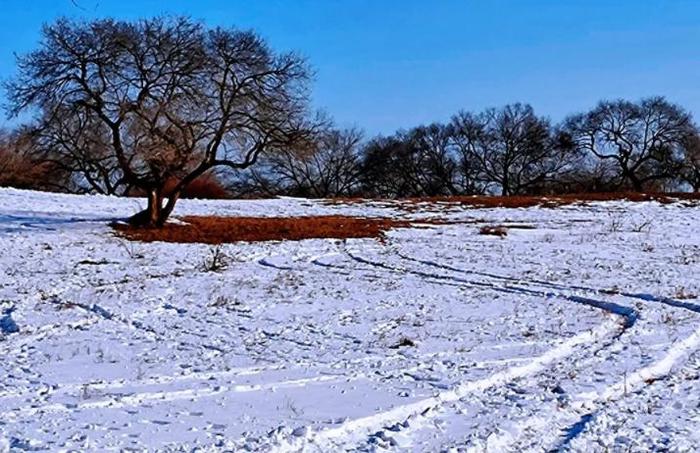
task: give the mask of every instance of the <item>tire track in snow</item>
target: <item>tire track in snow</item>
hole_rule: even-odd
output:
[[[602,392],[590,392],[577,395],[576,399],[585,400],[576,404],[571,410],[578,412],[586,412],[575,421],[561,430],[565,433],[562,439],[551,451],[561,451],[566,449],[569,444],[585,430],[586,426],[594,420],[600,408],[585,411],[586,403],[604,407],[608,404],[622,398],[626,395],[667,376],[671,372],[672,368],[688,358],[692,353],[700,347],[700,328],[686,339],[671,346],[663,358],[624,377],[622,380],[608,387]],[[562,290],[574,290],[597,294],[616,294],[627,298],[655,302],[700,314],[700,306],[692,303],[648,294],[641,294],[625,292],[614,292],[582,286],[574,285],[569,286],[557,284],[535,279],[521,279],[495,274],[457,268],[445,264],[422,260],[398,253],[401,258],[418,263],[459,273],[484,276],[495,279],[506,281],[516,281],[521,284],[527,284],[539,285]],[[536,416],[519,427],[520,432],[546,428],[556,421]],[[501,447],[505,448],[509,443],[507,439],[501,439],[495,442]],[[511,434],[507,434],[503,437],[509,438]]]
[[[206,344],[197,344],[181,340],[177,340],[170,338],[148,325],[136,320],[132,320],[125,316],[117,313],[114,313],[96,304],[88,304],[71,301],[69,303],[89,313],[95,314],[100,318],[135,330],[144,333],[144,335],[153,341],[162,342],[176,342],[180,345],[184,346],[188,346],[194,349],[206,349],[214,351],[224,355],[227,352],[217,346]],[[59,305],[61,302],[58,296],[54,296],[47,302]]]
[[[615,338],[635,324],[638,315],[634,309],[610,302],[603,301],[547,291],[536,291],[511,285],[497,285],[487,282],[471,281],[443,275],[395,267],[358,256],[346,250],[347,255],[354,261],[383,269],[393,273],[418,275],[424,278],[450,281],[473,287],[486,288],[510,293],[562,298],[606,311],[623,319],[622,329],[618,323],[611,321],[601,324],[592,331],[582,333],[565,341],[558,346],[535,358],[527,365],[512,367],[480,380],[463,382],[452,390],[441,392],[437,396],[394,408],[387,411],[347,422],[336,428],[327,429],[310,435],[301,440],[287,441],[277,446],[276,451],[295,451],[304,447],[306,443],[322,449],[363,442],[375,432],[380,432],[388,428],[395,431],[408,427],[419,418],[423,420],[436,414],[438,409],[448,403],[456,401],[471,393],[502,385],[515,379],[539,373],[555,362],[573,354],[580,346],[594,344],[609,335]],[[316,258],[312,264],[328,267],[335,267]]]
[[[566,358],[575,352],[579,347],[600,341],[600,339],[615,334],[619,329],[619,323],[609,320],[588,331],[584,332],[568,339],[541,355],[536,357],[528,364],[509,368],[483,379],[463,382],[451,390],[440,392],[436,396],[420,400],[365,417],[345,422],[341,426],[311,433],[302,439],[288,440],[274,447],[273,451],[282,452],[298,451],[306,447],[316,447],[323,451],[329,451],[342,445],[356,444],[361,442],[374,432],[379,431],[389,426],[407,426],[418,417],[430,417],[435,410],[448,403],[456,401],[470,394],[504,384],[515,379],[538,373],[556,361]]]
[[[397,267],[374,261],[346,251],[347,255],[355,261],[399,273],[409,273],[420,276],[430,278],[445,279],[459,282],[478,287],[485,287],[499,291],[551,298],[560,298],[598,308],[623,317],[625,321],[622,328],[614,338],[618,338],[635,325],[639,315],[635,309],[610,302],[562,293],[561,291],[537,290],[507,283],[499,285],[494,284],[490,282],[467,280],[443,275]],[[612,343],[608,342],[597,349],[596,353],[610,346]],[[405,435],[407,430],[401,430],[401,426],[396,426],[391,431],[401,431]],[[497,278],[495,274],[481,273],[491,278]],[[449,266],[437,266],[447,270],[454,270]],[[403,255],[398,254],[399,258],[406,259]],[[411,260],[426,264],[418,260]]]
[[[22,408],[0,413],[0,420],[14,421],[18,419],[30,417],[39,414],[62,412],[67,413],[83,410],[96,409],[115,409],[138,406],[148,403],[161,403],[182,400],[189,400],[215,396],[227,393],[245,393],[269,390],[273,391],[284,388],[304,387],[310,384],[323,383],[333,381],[349,381],[361,379],[364,376],[323,375],[315,377],[261,384],[249,384],[218,385],[211,388],[197,389],[188,389],[169,391],[143,392],[117,396],[113,398],[77,403],[54,403]]]
[[[623,328],[631,328],[639,317],[635,309],[611,302],[588,298],[575,295],[570,295],[560,292],[541,290],[534,290],[513,285],[503,284],[495,284],[491,282],[469,280],[427,272],[391,266],[383,263],[370,260],[346,251],[346,255],[356,262],[378,268],[386,272],[401,275],[410,274],[424,278],[427,282],[435,281],[440,284],[461,287],[487,289],[510,294],[517,294],[548,298],[562,298],[570,301],[600,309],[623,318]],[[326,263],[316,259],[311,263],[326,268],[349,269],[347,267]],[[370,271],[370,269],[362,269],[354,268],[353,271]]]
[[[673,344],[663,357],[610,385],[598,392],[585,392],[576,394],[568,407],[548,416],[535,416],[517,424],[515,429],[520,435],[514,437],[510,432],[490,440],[499,448],[505,450],[521,450],[527,447],[521,444],[523,435],[527,433],[529,437],[537,437],[539,446],[547,443],[551,445],[547,450],[551,452],[566,451],[573,440],[583,433],[588,425],[594,422],[600,412],[616,402],[670,375],[673,369],[682,363],[700,347],[700,327],[686,338]],[[563,426],[559,429],[551,429],[554,424]]]
[[[398,354],[390,357],[376,355],[338,362],[320,363],[309,361],[298,361],[293,364],[288,363],[263,366],[240,367],[219,371],[211,371],[177,375],[156,375],[144,379],[130,380],[123,378],[110,381],[97,381],[74,383],[64,383],[58,384],[44,383],[40,386],[13,392],[0,392],[0,399],[7,398],[18,398],[36,394],[38,390],[42,390],[52,397],[61,395],[70,396],[70,392],[80,392],[86,389],[92,390],[110,390],[128,387],[133,390],[142,387],[177,383],[184,382],[210,381],[235,377],[256,375],[270,371],[276,371],[295,368],[309,370],[316,366],[319,376],[334,375],[340,371],[354,365],[370,362],[380,361],[385,365],[387,362],[410,358],[402,355]],[[517,357],[504,359],[475,361],[473,366],[477,368],[488,366],[531,361],[533,357]],[[403,374],[418,371],[421,366],[416,366],[409,368],[393,368],[389,370],[382,370],[387,374]],[[421,360],[425,357],[434,357],[438,353],[425,353],[411,358]],[[363,378],[370,379],[376,377],[377,369],[373,375],[357,376],[357,379]]]
[[[642,368],[630,375],[625,376],[622,380],[608,387],[603,392],[590,392],[577,395],[577,399],[583,400],[575,404],[574,410],[588,409],[592,405],[594,409],[583,415],[579,420],[566,430],[567,434],[564,438],[553,450],[560,451],[565,450],[569,444],[573,440],[584,431],[587,424],[594,420],[599,411],[610,403],[626,397],[629,393],[633,393],[646,386],[654,383],[668,376],[674,368],[687,360],[689,356],[700,348],[700,328],[697,328],[692,334],[681,341],[673,343],[665,356],[650,365]]]
[[[642,293],[620,292],[577,285],[563,285],[542,280],[536,279],[522,279],[496,274],[467,269],[458,268],[448,265],[427,260],[423,260],[405,255],[401,253],[397,253],[398,256],[406,260],[458,273],[483,276],[488,278],[528,285],[536,285],[548,287],[554,289],[568,291],[579,291],[596,294],[615,295],[619,295],[628,298],[651,302],[655,302],[671,306],[677,308],[682,308],[696,313],[700,313],[700,304],[693,303],[655,295]]]
[[[281,256],[283,255],[268,255],[256,261],[261,266],[283,271],[299,271],[303,272],[309,270],[305,268],[289,266],[281,264],[277,264],[272,261],[271,258]],[[313,256],[308,259],[308,262],[314,264],[323,266],[322,264],[318,264],[320,259],[325,256],[337,255],[337,252],[332,252],[330,253],[325,253]],[[340,275],[350,276],[352,272],[345,271],[341,268],[332,266],[324,266],[329,270]]]
[[[497,291],[512,294],[518,294],[538,297],[563,299],[588,306],[605,311],[623,318],[623,330],[630,328],[634,325],[638,318],[638,312],[633,308],[612,302],[589,298],[552,291],[542,290],[535,290],[516,285],[506,284],[498,285],[490,282],[470,280],[449,276],[404,268],[400,268],[388,265],[384,263],[373,261],[354,254],[350,251],[346,251],[347,255],[352,259],[358,262],[385,269],[394,273],[416,275],[425,278],[450,281],[463,284],[470,287],[486,288]]]
[[[127,387],[143,387],[154,385],[171,384],[186,381],[206,381],[224,378],[255,375],[267,371],[275,371],[287,368],[285,364],[268,366],[231,368],[230,370],[202,372],[178,375],[158,375],[130,381],[125,378],[118,379],[110,381],[97,381],[77,383],[45,384],[41,384],[49,389],[48,391],[52,396],[73,391],[80,391],[87,387],[91,390],[102,390],[115,389]],[[19,397],[35,392],[30,389],[23,392],[0,392],[0,398]]]
[[[445,265],[428,261],[413,259],[399,253],[398,256],[404,260],[416,262],[421,264],[459,273],[479,275],[506,283],[497,284],[487,281],[469,280],[461,278],[390,265],[385,263],[370,260],[345,249],[345,254],[354,261],[363,264],[389,272],[403,275],[410,274],[429,279],[441,281],[447,281],[469,287],[484,288],[514,294],[519,294],[549,298],[560,298],[606,311],[623,318],[623,326],[613,338],[616,338],[623,334],[626,330],[632,328],[638,319],[638,314],[635,309],[611,302],[568,294],[562,291],[581,290],[586,289],[597,294],[605,293],[602,291],[595,291],[582,287],[575,288],[562,285],[541,285],[552,289],[534,289],[512,284],[507,282],[518,280],[494,274],[478,272],[471,272]],[[324,256],[338,255],[341,253],[318,256],[310,260],[311,264],[331,269],[347,269],[346,267],[325,263],[320,259]],[[403,425],[397,422],[391,431],[400,431]],[[287,270],[291,270],[296,268],[289,266],[269,266]],[[366,432],[372,429],[368,426],[364,426]],[[518,281],[518,283],[537,283],[529,281],[524,282]],[[608,347],[609,343],[600,347],[602,348]],[[451,401],[447,399],[441,405]],[[372,416],[366,418],[371,422]],[[501,375],[497,372],[493,377]],[[424,413],[423,418],[429,415]],[[428,412],[435,414],[434,410]],[[383,429],[377,429],[379,433]]]

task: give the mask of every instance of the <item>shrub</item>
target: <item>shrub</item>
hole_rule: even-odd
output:
[[[507,229],[502,226],[487,226],[480,227],[479,234],[484,235],[492,235],[500,237],[504,237],[507,236]]]

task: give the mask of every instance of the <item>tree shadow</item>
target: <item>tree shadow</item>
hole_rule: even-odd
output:
[[[48,214],[36,213],[38,214],[22,214],[16,215],[4,214],[0,214],[0,233],[24,232],[29,231],[56,231],[62,226],[86,224],[107,224],[111,222],[120,221],[124,219],[109,217],[80,217],[70,216],[64,217]]]

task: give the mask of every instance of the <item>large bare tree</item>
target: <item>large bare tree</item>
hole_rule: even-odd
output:
[[[452,141],[452,130],[447,126],[437,123],[426,126],[422,126],[412,129],[406,137],[411,148],[416,167],[416,180],[424,193],[431,196],[446,195],[455,195],[461,192],[457,180],[458,167]]]
[[[462,156],[462,168],[469,174],[475,174],[487,191],[497,190],[503,195],[517,195],[534,191],[565,171],[571,163],[572,149],[565,144],[553,130],[547,119],[537,116],[531,106],[524,104],[512,104],[499,109],[489,109],[479,114],[461,112],[452,119],[453,138]]]
[[[661,97],[646,98],[637,103],[622,100],[601,102],[596,108],[585,114],[576,115],[568,119],[565,127],[578,148],[591,154],[599,159],[613,162],[617,166],[620,185],[628,185],[636,191],[641,191],[650,184],[677,177],[682,167],[685,148],[696,132],[690,114],[677,105],[670,103]]]
[[[197,178],[215,168],[238,170],[254,165],[261,153],[271,153],[293,147],[308,137],[308,82],[310,75],[306,62],[294,53],[277,54],[254,32],[218,28],[209,30],[200,23],[184,18],[157,18],[130,22],[107,19],[84,23],[62,19],[43,28],[43,39],[38,50],[18,58],[19,76],[7,84],[12,115],[27,110],[38,111],[38,129],[45,145],[57,149],[69,168],[77,168],[90,183],[109,193],[115,184],[135,188],[148,194],[148,208],[130,219],[136,225],[161,226],[167,220],[184,189]],[[165,194],[166,183],[173,187]]]

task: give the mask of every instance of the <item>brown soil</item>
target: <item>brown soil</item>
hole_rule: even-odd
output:
[[[291,217],[285,218],[231,217],[191,217],[180,218],[183,224],[170,223],[162,228],[138,228],[123,224],[112,225],[118,235],[131,240],[150,242],[202,243],[215,244],[245,241],[264,241],[299,240],[317,238],[373,238],[382,239],[388,229],[409,227],[412,222],[383,218],[368,218],[341,216]]]

